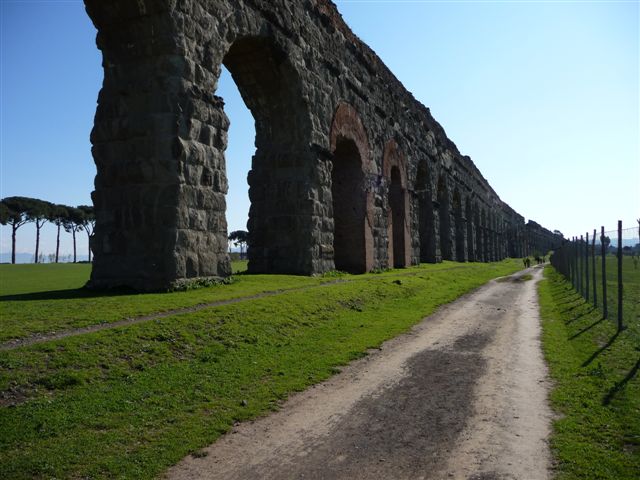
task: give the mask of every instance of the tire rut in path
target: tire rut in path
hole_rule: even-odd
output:
[[[360,479],[383,478],[403,479],[478,478],[535,480],[549,478],[550,457],[546,441],[552,416],[545,400],[548,386],[539,343],[539,321],[534,281],[517,280],[525,273],[532,273],[537,281],[541,275],[541,269],[530,269],[506,282],[494,281],[442,308],[406,334],[385,343],[380,350],[345,367],[341,373],[323,383],[291,397],[278,412],[252,422],[240,424],[196,457],[187,457],[165,474],[169,479],[278,479],[285,478]]]

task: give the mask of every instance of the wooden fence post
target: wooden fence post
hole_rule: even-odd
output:
[[[620,219],[618,222],[618,247],[617,251],[618,277],[618,330],[620,331],[624,329],[623,322],[623,292],[622,269],[622,222]]]
[[[574,260],[575,238],[576,237],[572,237],[572,239],[570,243],[570,262],[571,266],[572,274],[571,278],[573,287],[575,288],[577,283],[576,284],[577,279],[576,270]]]
[[[579,292],[584,299],[584,262],[583,264],[584,258],[582,252],[583,240],[583,236],[581,235],[578,241],[577,250],[577,256],[579,272]]]
[[[588,303],[590,294],[590,288],[589,265],[589,234],[590,233],[586,232],[586,241],[584,245],[585,249],[585,298]]]
[[[596,232],[595,228],[593,232],[592,245],[592,273],[593,295],[593,304],[596,309],[597,307],[597,292],[596,271],[595,248]]]
[[[603,318],[608,318],[608,303],[607,298],[606,267],[606,252],[605,243],[604,226],[601,226],[601,246],[602,268],[602,276],[603,298]]]

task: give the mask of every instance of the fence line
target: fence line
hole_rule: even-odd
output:
[[[603,318],[610,318],[617,323],[618,332],[632,325],[640,333],[640,219],[638,227],[623,229],[622,221],[618,221],[617,230],[605,231],[604,226],[600,227],[600,235],[598,239],[596,228],[591,235],[588,231],[581,235],[563,241],[561,246],[554,251],[551,260],[553,267],[564,276],[584,299],[602,312]]]

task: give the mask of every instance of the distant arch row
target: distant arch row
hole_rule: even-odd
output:
[[[334,231],[333,255],[336,269],[354,273],[366,272],[376,267],[374,255],[375,244],[374,233],[375,217],[373,213],[374,191],[367,186],[383,181],[386,185],[385,211],[386,227],[386,258],[376,266],[399,268],[418,262],[434,263],[443,260],[472,261],[497,261],[509,255],[505,240],[508,228],[505,220],[481,207],[471,194],[461,194],[459,185],[451,186],[445,172],[439,172],[437,184],[437,194],[434,201],[430,171],[426,159],[419,162],[412,186],[407,173],[407,160],[395,139],[391,138],[384,144],[380,176],[375,161],[372,157],[369,139],[362,120],[354,107],[342,101],[335,111],[329,136],[332,155],[332,212]],[[412,243],[412,200],[417,219],[418,243]],[[412,258],[412,249],[418,247],[420,254]]]

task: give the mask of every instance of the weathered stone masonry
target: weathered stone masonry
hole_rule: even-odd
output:
[[[95,255],[91,284],[96,288],[126,285],[145,290],[162,289],[190,278],[229,275],[225,194],[228,189],[224,155],[229,125],[222,99],[214,96],[222,64],[228,68],[256,122],[256,151],[248,178],[251,207],[248,221],[250,272],[316,274],[336,268],[353,272],[442,260],[489,261],[548,249],[556,240],[549,231],[523,218],[502,202],[469,158],[461,155],[428,110],[411,95],[368,47],[353,35],[329,0],[85,0],[87,11],[98,30],[97,44],[103,55],[104,77],[91,138],[97,171],[93,196],[98,219],[92,245]]]

